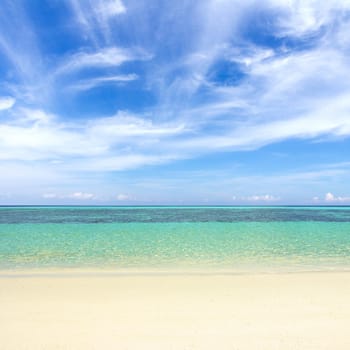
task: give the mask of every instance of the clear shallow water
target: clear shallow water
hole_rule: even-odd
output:
[[[299,271],[322,270],[350,270],[350,207],[152,207],[0,207],[0,269],[7,269],[71,267],[77,268],[140,269],[221,269],[233,271],[256,270],[266,271],[277,270]]]

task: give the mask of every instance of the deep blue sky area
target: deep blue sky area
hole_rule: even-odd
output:
[[[221,0],[189,1],[125,0],[2,0],[0,16],[0,204],[79,204],[148,205],[164,204],[281,205],[286,204],[345,205],[350,203],[350,0],[316,1],[281,0],[251,1]]]

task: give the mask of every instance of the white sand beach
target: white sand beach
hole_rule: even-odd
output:
[[[177,349],[267,349],[318,349],[350,349],[350,273],[313,273],[230,275],[155,275],[132,275],[87,274],[51,273],[47,275],[15,275],[10,273],[0,277],[0,350],[41,349],[150,349],[154,350]]]

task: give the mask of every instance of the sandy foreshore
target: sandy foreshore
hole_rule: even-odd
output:
[[[221,349],[267,349],[318,349],[350,349],[350,272],[239,275],[191,274],[127,274],[123,275],[99,274],[70,274],[58,272],[42,275],[24,273],[18,274],[5,273],[0,279],[0,350],[41,349],[121,349]]]

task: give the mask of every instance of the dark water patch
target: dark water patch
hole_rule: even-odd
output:
[[[325,222],[350,222],[350,207],[233,207],[0,207],[0,224],[7,224],[34,223],[84,223],[88,224],[95,223],[148,223],[187,222],[284,222],[289,221],[296,222],[301,221],[306,222],[310,221]]]

